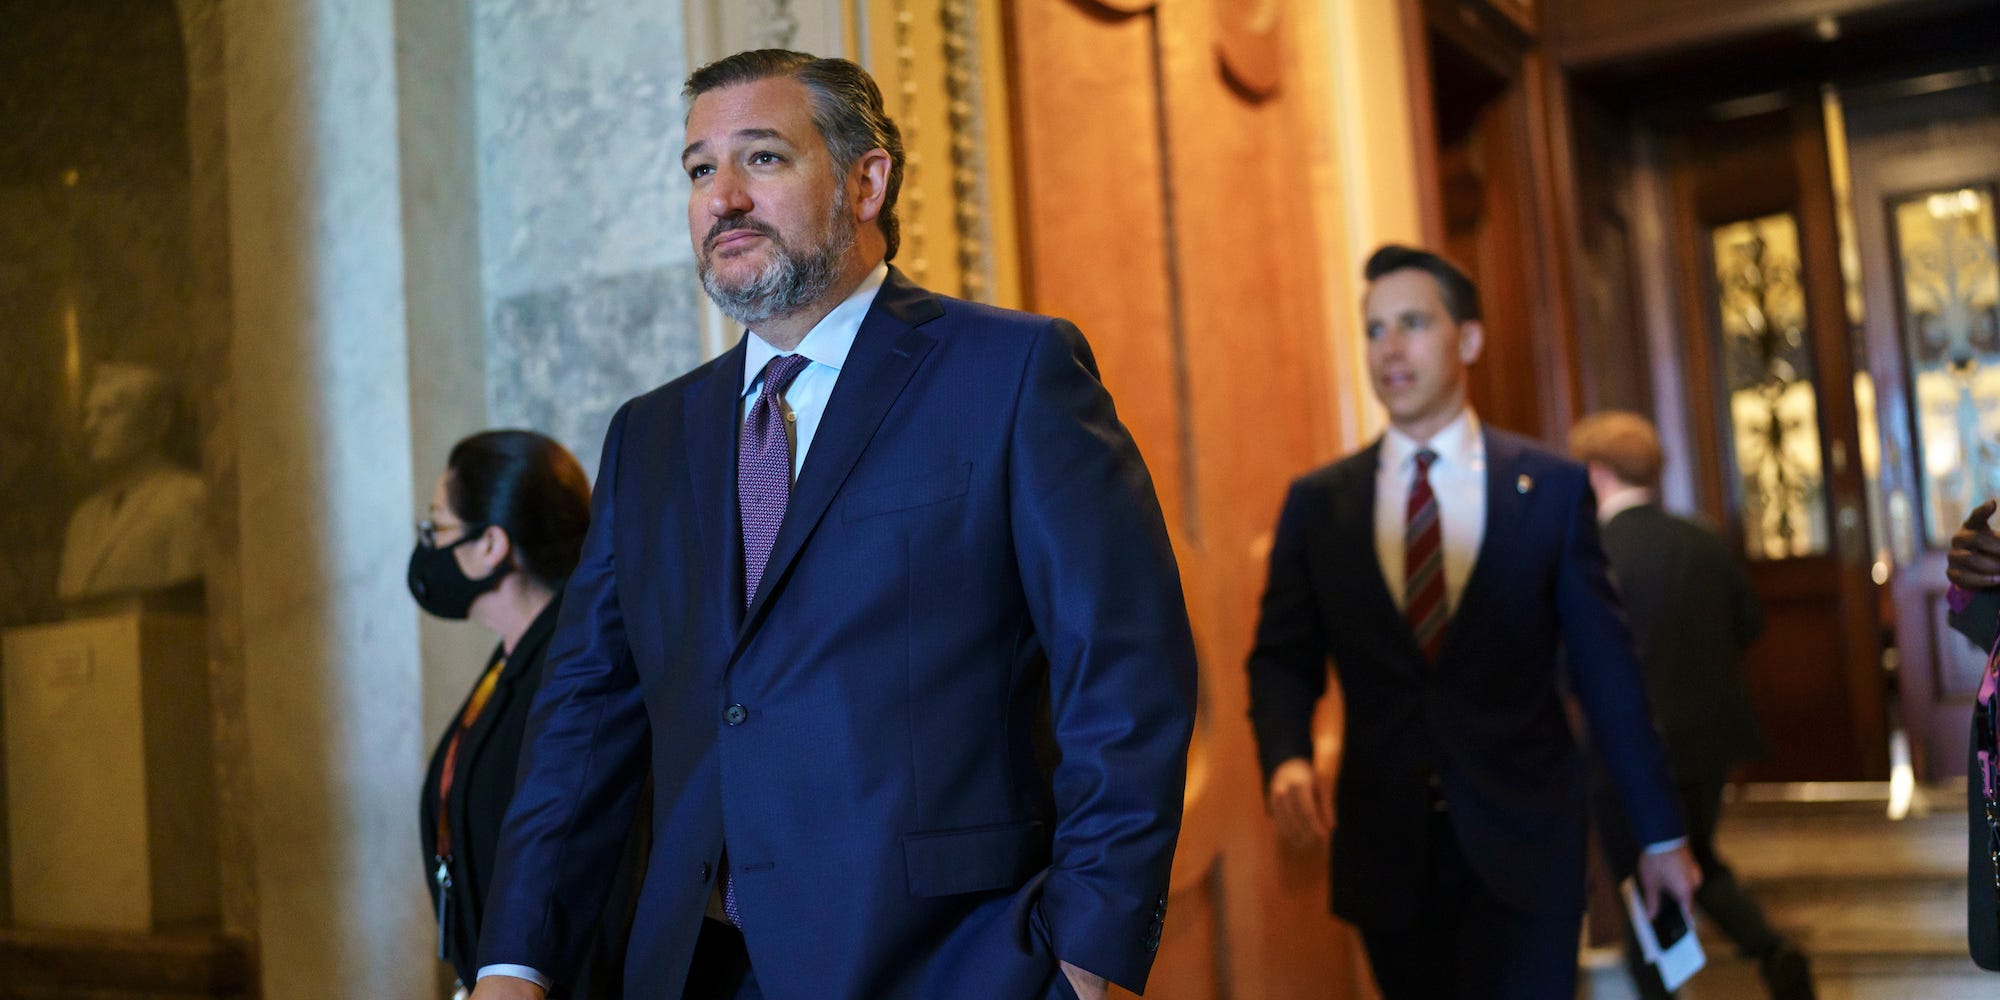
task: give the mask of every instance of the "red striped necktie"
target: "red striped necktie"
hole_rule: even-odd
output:
[[[1434,451],[1425,448],[1415,454],[1415,470],[1406,506],[1405,555],[1405,614],[1415,636],[1427,659],[1434,663],[1438,659],[1447,618],[1446,595],[1443,567],[1442,534],[1438,503],[1428,476],[1428,470],[1438,457]]]

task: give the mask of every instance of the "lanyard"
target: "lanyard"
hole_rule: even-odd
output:
[[[449,860],[451,856],[450,841],[449,806],[457,768],[457,758],[463,737],[480,715],[497,685],[498,679],[506,664],[505,657],[496,657],[483,676],[473,692],[447,746],[439,780],[436,831],[436,853],[441,859]]]
[[[439,929],[439,958],[447,958],[446,945],[449,938],[450,902],[453,886],[450,866],[452,859],[450,836],[449,808],[457,767],[457,757],[463,737],[477,719],[490,699],[507,662],[504,656],[496,656],[476,686],[447,744],[439,779],[433,878],[437,886],[437,917]]]

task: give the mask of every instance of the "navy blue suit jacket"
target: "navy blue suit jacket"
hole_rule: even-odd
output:
[[[1329,655],[1345,699],[1345,725],[1332,850],[1332,909],[1356,924],[1390,925],[1413,919],[1425,863],[1433,774],[1440,779],[1454,830],[1472,867],[1499,898],[1523,913],[1576,913],[1583,907],[1586,776],[1583,757],[1562,709],[1559,647],[1567,647],[1568,683],[1589,721],[1591,738],[1617,784],[1639,842],[1651,844],[1683,836],[1680,818],[1628,630],[1607,576],[1595,518],[1595,502],[1584,468],[1516,436],[1485,429],[1488,509],[1482,547],[1447,627],[1438,663],[1427,663],[1380,570],[1373,530],[1379,443],[1294,481],[1280,516],[1249,674],[1253,723],[1265,776],[1286,759],[1312,757],[1311,717],[1325,689]]]
[[[892,270],[861,326],[810,447],[755,599],[744,612],[735,472],[743,346],[622,407],[609,426],[583,559],[569,582],[488,907],[480,960],[560,972],[575,965],[599,906],[649,753],[656,791],[654,846],[627,953],[628,994],[678,998],[725,843],[756,980],[772,1000],[1058,996],[1056,956],[1136,990],[1143,987],[1158,940],[1181,815],[1196,666],[1178,574],[1152,483],[1076,329],[1065,322],[934,296]]]

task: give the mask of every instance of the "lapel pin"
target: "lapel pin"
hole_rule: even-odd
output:
[[[1517,477],[1516,487],[1519,494],[1524,495],[1529,494],[1533,487],[1533,480],[1528,474],[1523,474]]]

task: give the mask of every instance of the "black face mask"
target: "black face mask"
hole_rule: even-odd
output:
[[[469,533],[457,541],[444,546],[430,546],[418,541],[410,558],[407,579],[410,592],[421,608],[437,617],[450,620],[466,619],[474,599],[496,588],[511,568],[505,562],[483,578],[474,581],[466,575],[453,554],[456,548],[482,536],[475,533]]]

